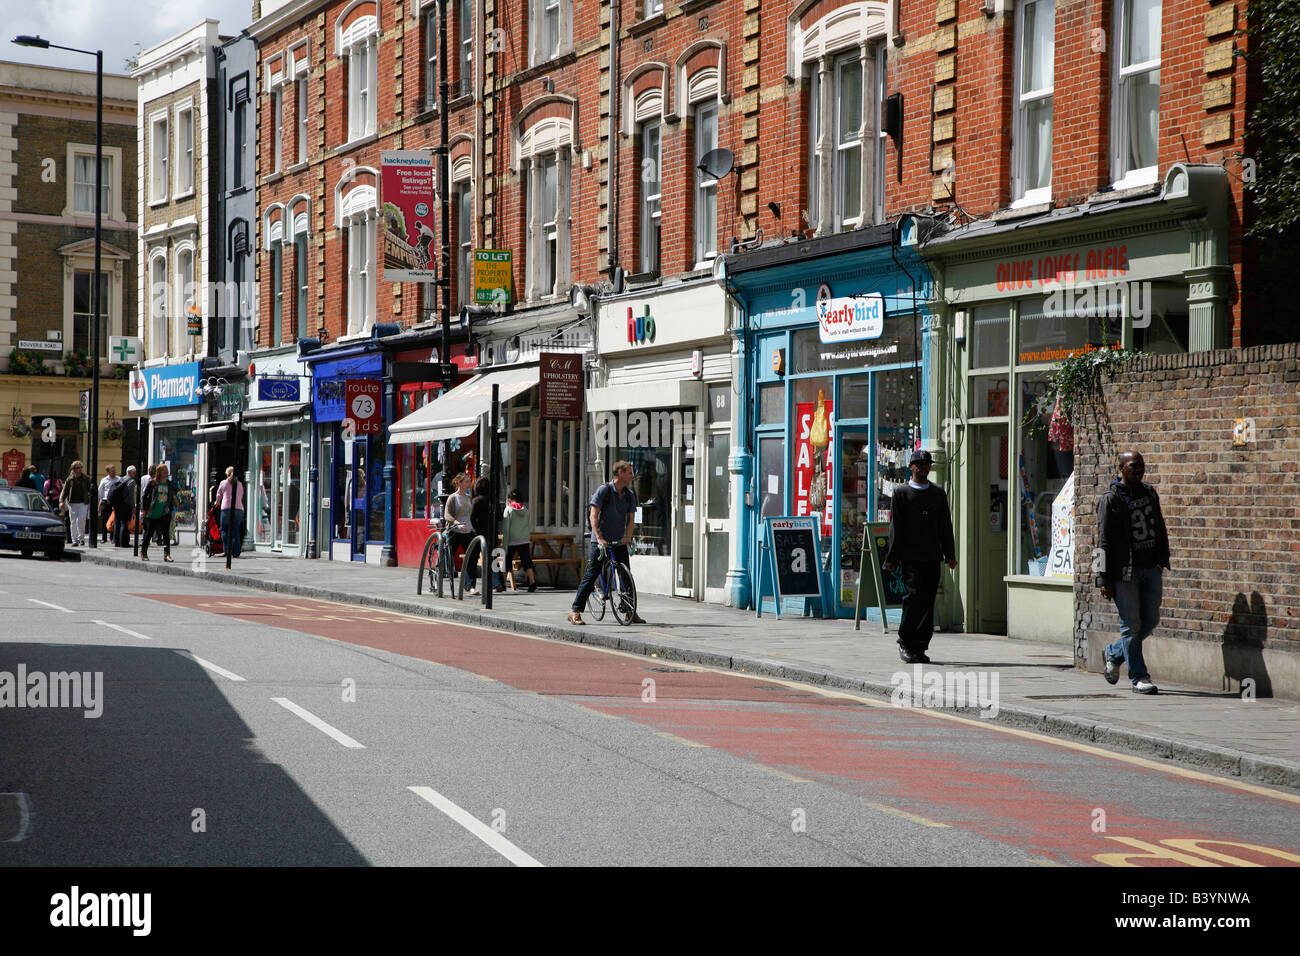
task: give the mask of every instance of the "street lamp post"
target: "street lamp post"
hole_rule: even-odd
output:
[[[42,49],[57,49],[94,56],[96,60],[96,126],[94,264],[91,287],[92,303],[92,327],[90,331],[90,344],[92,375],[89,416],[90,420],[88,459],[91,482],[98,482],[98,456],[97,452],[100,375],[100,343],[101,307],[100,302],[101,264],[103,136],[103,50],[91,51],[54,44],[38,36],[20,35],[13,38],[14,44]],[[90,548],[96,548],[98,539],[98,516],[90,540]]]

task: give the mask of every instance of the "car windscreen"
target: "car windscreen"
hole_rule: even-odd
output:
[[[22,510],[47,512],[51,511],[41,495],[35,491],[11,487],[0,487],[0,509],[11,510]]]

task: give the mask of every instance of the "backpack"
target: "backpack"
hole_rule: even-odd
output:
[[[127,478],[117,477],[110,487],[107,499],[114,508],[120,510],[129,510],[132,505],[130,491],[130,484]]]

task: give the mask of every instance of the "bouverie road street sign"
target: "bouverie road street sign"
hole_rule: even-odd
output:
[[[124,336],[109,336],[109,363],[133,365],[137,364],[140,358],[140,339],[136,337]]]

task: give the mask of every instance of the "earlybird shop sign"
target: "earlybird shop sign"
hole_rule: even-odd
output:
[[[197,404],[202,399],[199,390],[200,362],[130,371],[129,378],[129,409],[133,412]]]
[[[821,343],[880,338],[884,329],[885,305],[882,296],[877,293],[859,296],[836,298],[831,296],[829,286],[824,284],[818,288],[816,304],[820,339]]]

